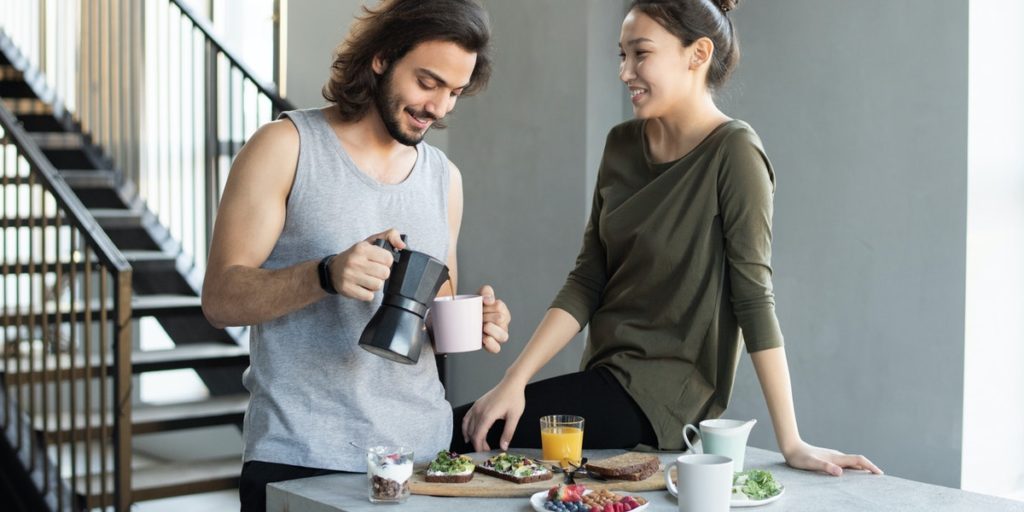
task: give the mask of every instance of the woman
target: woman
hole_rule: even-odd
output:
[[[736,0],[634,0],[622,26],[620,78],[629,89],[636,119],[617,126],[609,133],[594,195],[592,211],[576,266],[526,347],[501,381],[475,403],[455,410],[454,451],[487,450],[493,445],[539,446],[538,417],[547,414],[576,414],[586,418],[585,447],[683,449],[682,425],[720,416],[728,404],[740,354],[740,330],[763,390],[781,451],[790,466],[840,475],[843,467],[882,472],[865,457],[812,446],[801,439],[797,428],[783,340],[774,309],[770,267],[773,172],[755,131],[743,121],[731,119],[717,108],[712,94],[724,84],[739,59],[738,41],[728,14]],[[591,329],[580,372],[527,385],[529,379],[589,323]]]

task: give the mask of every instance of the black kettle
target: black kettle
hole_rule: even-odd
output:
[[[386,240],[378,239],[373,244],[391,251],[394,258],[389,279],[385,280],[382,303],[363,331],[358,343],[363,349],[382,357],[403,364],[416,364],[424,344],[429,342],[425,321],[425,315],[444,282],[449,279],[449,270],[444,263],[426,254],[408,248],[398,251]],[[402,235],[403,242],[406,237]]]

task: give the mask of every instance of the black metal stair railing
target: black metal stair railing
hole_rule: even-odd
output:
[[[63,135],[81,133],[81,147],[89,153],[90,169],[56,171],[52,147],[44,154],[36,144],[39,134],[27,135],[16,116],[0,104],[0,186],[3,334],[0,423],[39,487],[57,510],[102,506],[128,511],[133,501],[131,459],[133,271],[120,251],[60,175],[91,175],[114,180],[133,213],[157,220],[167,238],[160,248],[175,255],[180,272],[201,280],[218,203],[233,158],[256,128],[292,107],[228,50],[207,22],[178,0],[0,0],[0,51],[13,59],[0,72],[18,75],[39,99],[21,101],[4,97],[5,105],[17,101],[18,115],[38,111],[56,118]],[[60,446],[41,453],[38,431]]]
[[[0,103],[0,264],[2,268],[3,351],[2,356],[2,430],[40,490],[56,502],[50,505],[57,510],[82,508],[83,503],[72,503],[76,495],[108,496],[106,502],[126,511],[131,499],[131,329],[132,269],[10,111]],[[68,439],[51,453],[45,452],[33,433],[48,430]],[[111,412],[94,421],[88,414],[81,425],[77,411],[97,409]],[[73,433],[85,431],[85,441],[76,441]]]
[[[53,105],[55,114],[78,126],[90,142],[106,150],[104,157],[126,187],[126,195],[139,197],[142,207],[157,218],[177,244],[178,250],[199,277],[203,273],[217,207],[232,159],[255,129],[293,107],[228,49],[206,19],[179,0],[0,0],[0,30],[24,56],[27,79],[35,79]]]

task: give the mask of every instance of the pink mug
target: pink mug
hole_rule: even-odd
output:
[[[467,352],[482,349],[482,330],[483,298],[479,295],[457,295],[453,297],[436,297],[430,310],[436,354]]]

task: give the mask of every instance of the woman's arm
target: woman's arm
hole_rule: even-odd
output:
[[[776,434],[778,445],[788,464],[794,468],[824,472],[836,476],[842,475],[843,468],[867,470],[880,475],[881,470],[865,457],[860,455],[847,455],[837,451],[813,446],[803,441],[800,436],[795,414],[789,370],[784,346],[751,353],[751,358],[763,392]]]
[[[516,360],[506,371],[504,378],[493,388],[477,400],[465,416],[461,425],[464,439],[472,442],[475,451],[490,451],[485,437],[496,420],[503,419],[505,424],[500,440],[501,450],[507,450],[525,406],[524,390],[530,379],[560,351],[564,348],[581,329],[579,322],[571,315],[562,309],[550,308],[523,351]]]

